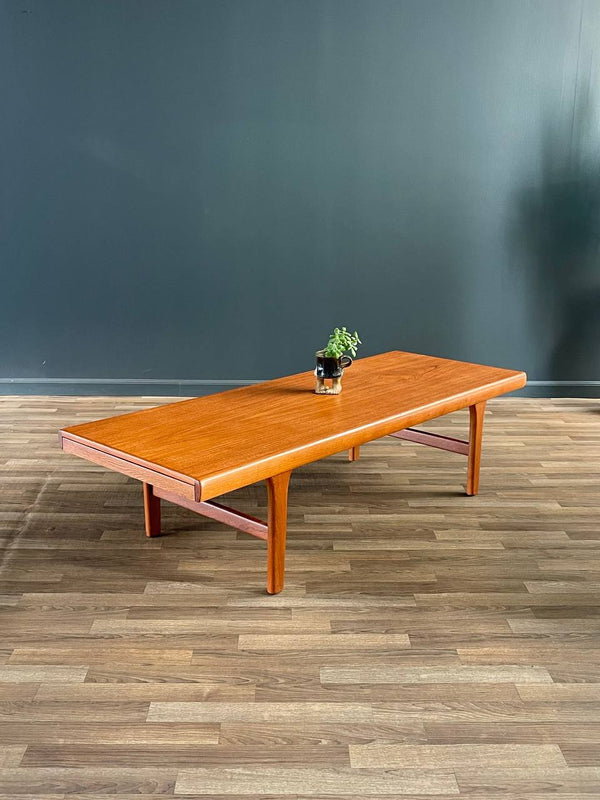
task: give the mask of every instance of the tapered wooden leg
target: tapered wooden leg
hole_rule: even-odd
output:
[[[356,446],[349,449],[348,454],[349,461],[351,462],[355,461],[359,459],[360,450],[360,446]]]
[[[288,488],[291,475],[291,471],[267,478],[268,506],[267,570],[267,593],[272,594],[280,593],[283,588],[284,584],[285,556],[287,521]]]
[[[152,484],[143,483],[144,510],[145,516],[145,528],[147,537],[152,537],[160,535],[161,531],[161,516],[160,499],[154,493]]]
[[[485,401],[469,407],[470,417],[470,429],[468,459],[468,467],[466,493],[471,496],[477,494],[479,489],[479,481],[483,426],[483,422],[485,407]]]

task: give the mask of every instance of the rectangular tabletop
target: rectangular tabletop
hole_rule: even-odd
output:
[[[62,448],[125,474],[168,489],[195,500],[205,500],[368,441],[524,386],[527,378],[522,372],[403,352],[395,351],[357,360],[344,372],[342,393],[338,395],[318,395],[314,393],[314,375],[311,371],[199,398],[192,399],[70,427],[60,432]]]

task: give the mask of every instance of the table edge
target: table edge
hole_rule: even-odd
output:
[[[80,457],[108,468],[112,470],[177,493],[184,497],[195,500],[200,500],[200,482],[196,479],[154,463],[77,435],[59,430],[59,443],[63,451]]]

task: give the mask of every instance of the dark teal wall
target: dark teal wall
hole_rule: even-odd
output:
[[[254,379],[310,368],[312,353],[335,323],[358,328],[365,343],[363,354],[398,348],[526,369],[532,379],[599,380],[597,287],[600,277],[594,255],[600,228],[592,214],[583,234],[573,207],[589,208],[585,193],[595,168],[595,109],[600,46],[600,2],[593,0],[268,0],[6,0],[0,3],[1,177],[0,377]],[[572,169],[581,161],[586,183]]]

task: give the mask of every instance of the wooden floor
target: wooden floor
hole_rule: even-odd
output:
[[[55,432],[64,425],[155,404],[150,398],[5,398],[0,401],[1,564],[0,723],[0,800],[55,800],[90,797],[100,800],[142,800],[162,794],[186,798],[468,798],[472,800],[589,800],[600,796],[600,400],[501,400],[490,403],[485,425],[481,493],[473,499],[462,494],[467,464],[464,457],[388,438],[363,447],[355,464],[344,453],[295,471],[291,483],[286,590],[278,596],[265,595],[265,543],[164,503],[163,524],[170,535],[152,541],[144,538],[141,484],[60,452]],[[227,502],[265,519],[266,491],[259,485],[232,494]],[[468,416],[463,412],[430,424],[439,433],[465,435]]]

